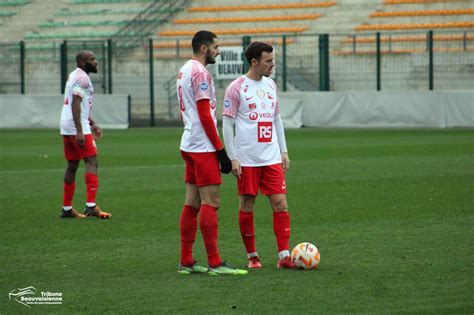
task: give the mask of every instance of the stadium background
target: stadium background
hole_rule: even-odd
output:
[[[474,85],[474,37],[472,17],[474,8],[472,1],[380,1],[362,0],[340,1],[247,1],[240,3],[221,1],[74,0],[56,1],[3,0],[1,4],[0,19],[2,34],[0,50],[2,71],[0,75],[0,93],[61,94],[68,73],[74,68],[74,56],[79,48],[89,48],[95,51],[100,64],[99,75],[92,75],[96,93],[119,93],[131,96],[132,125],[145,118],[144,124],[152,123],[151,114],[163,125],[168,119],[177,120],[175,80],[177,70],[190,55],[190,39],[195,30],[212,29],[220,36],[221,46],[245,46],[247,40],[266,40],[276,46],[276,79],[281,91],[388,91],[471,90]],[[217,79],[218,99],[222,98],[223,92],[230,80]]]
[[[61,306],[33,305],[35,311],[66,313],[377,313],[472,313],[474,307],[473,266],[474,144],[474,1],[442,0],[233,1],[69,0],[0,0],[0,229],[0,313],[19,313],[29,309],[9,299],[9,291],[30,286],[64,294],[65,300]],[[316,114],[306,111],[302,117],[316,122],[309,126],[345,128],[310,128],[286,129],[292,166],[287,178],[292,225],[292,244],[307,240],[317,244],[322,254],[321,269],[315,272],[280,272],[274,268],[274,243],[266,200],[259,198],[256,215],[257,239],[265,268],[242,279],[181,278],[176,273],[179,237],[176,226],[183,197],[182,164],[177,151],[181,128],[149,128],[107,129],[99,144],[101,167],[100,205],[115,215],[110,222],[63,222],[58,219],[64,161],[57,128],[35,129],[44,126],[38,118],[46,113],[57,123],[65,78],[74,67],[74,56],[78,49],[92,49],[99,60],[99,73],[91,75],[97,96],[94,112],[110,126],[180,126],[174,84],[178,68],[189,58],[191,33],[200,29],[215,30],[223,47],[244,47],[249,40],[267,40],[276,47],[276,79],[285,105],[296,99],[304,99],[305,106],[322,109]],[[234,178],[224,177],[219,242],[225,258],[239,267],[245,264],[236,219],[237,202]],[[391,128],[349,129],[354,125],[329,115],[340,94],[353,102],[349,115],[360,118],[358,127],[387,127]],[[450,106],[456,109],[454,123],[440,120]],[[220,100],[230,79],[215,80]],[[196,244],[196,258],[205,261],[201,239]],[[84,191],[79,183],[75,203],[79,209]],[[100,115],[101,105],[107,110]]]

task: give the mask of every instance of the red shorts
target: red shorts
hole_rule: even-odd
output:
[[[198,152],[200,153],[192,152],[187,152],[181,151],[181,155],[185,163],[185,182],[198,186],[198,187],[212,185],[221,185],[221,176],[219,167],[219,163],[215,152]]]
[[[66,160],[81,160],[85,158],[97,155],[97,150],[95,142],[91,133],[84,135],[85,139],[84,146],[80,147],[76,142],[76,135],[63,135],[64,148],[64,152]]]
[[[283,170],[281,164],[274,164],[274,165],[255,167],[241,167],[242,173],[240,178],[237,183],[239,195],[248,195],[257,196],[259,188],[261,193],[265,195],[283,194],[287,193],[286,185]]]

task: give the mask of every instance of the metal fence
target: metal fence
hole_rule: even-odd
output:
[[[17,43],[0,43],[0,65],[2,72],[0,82],[0,93],[5,94],[13,91],[16,93],[25,93],[25,46],[23,42]]]
[[[458,90],[474,88],[474,30],[440,31],[424,32],[393,32],[326,35],[322,34],[298,34],[255,36],[250,37],[227,36],[219,37],[221,47],[244,47],[251,41],[267,41],[275,47],[275,79],[281,91],[399,90]],[[98,41],[70,41],[47,43],[24,42],[0,44],[0,67],[4,70],[0,74],[0,93],[62,93],[67,74],[75,68],[75,55],[78,50],[85,49],[93,50],[99,63],[99,73],[91,76],[96,87],[96,93],[125,93],[131,95],[133,104],[132,113],[134,117],[148,119],[153,126],[155,118],[174,119],[178,116],[175,86],[176,74],[184,62],[191,57],[190,38],[177,38],[155,37],[132,45],[122,46],[112,40]],[[220,79],[215,77],[218,99],[222,98],[226,87],[232,79]],[[208,67],[212,73],[217,68],[212,65]]]

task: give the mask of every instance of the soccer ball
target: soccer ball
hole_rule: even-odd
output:
[[[307,242],[303,242],[294,247],[291,253],[291,260],[297,268],[306,269],[317,269],[319,265],[320,261],[320,253],[315,245]]]

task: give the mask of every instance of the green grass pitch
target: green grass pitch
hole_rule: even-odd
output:
[[[430,130],[336,130],[314,129],[286,130],[292,167],[287,175],[288,199],[292,222],[291,246],[303,241],[315,242],[321,253],[320,269],[313,271],[278,270],[275,266],[277,257],[270,210],[266,197],[260,196],[257,201],[255,219],[257,245],[264,267],[241,277],[180,276],[177,272],[179,253],[178,221],[184,198],[183,163],[178,155],[181,128],[156,128],[106,132],[99,142],[99,206],[113,214],[113,220],[60,220],[59,213],[62,201],[62,180],[64,165],[61,139],[57,130],[0,130],[0,313],[42,312],[55,313],[197,313],[201,314],[268,313],[418,313],[473,314],[474,305],[474,129]],[[224,176],[219,214],[219,245],[222,257],[235,266],[243,267],[246,261],[237,221],[238,202],[234,177]],[[8,299],[10,290],[32,286],[40,291],[63,292],[63,305],[32,305],[31,309]],[[85,191],[81,164],[74,203],[78,210],[83,210]],[[200,232],[195,247],[195,258],[205,265],[206,258]]]

